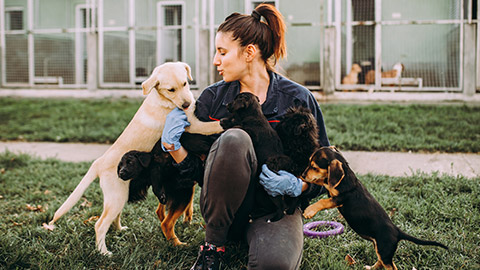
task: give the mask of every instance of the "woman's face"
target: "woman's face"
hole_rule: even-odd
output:
[[[217,67],[217,70],[222,77],[223,77],[224,81],[229,82],[239,80],[246,74],[247,70],[247,62],[242,49],[238,41],[233,39],[231,33],[218,32],[215,39],[216,53],[213,60],[213,64]]]

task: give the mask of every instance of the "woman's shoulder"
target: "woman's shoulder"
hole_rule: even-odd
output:
[[[206,87],[204,91],[208,91],[215,92],[225,90],[229,88],[231,84],[231,82],[226,82],[223,80],[221,80]]]
[[[310,90],[304,86],[284,76],[277,73],[274,73],[274,74],[278,89],[278,91],[286,95],[293,96],[300,98],[308,98],[312,96],[313,96]]]

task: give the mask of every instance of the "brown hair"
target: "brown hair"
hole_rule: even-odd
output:
[[[262,59],[266,62],[268,70],[272,70],[278,60],[285,57],[287,53],[286,48],[285,36],[286,26],[282,15],[273,5],[267,4],[259,4],[252,13],[252,15],[243,15],[238,13],[234,13],[228,16],[225,20],[219,27],[217,32],[231,32],[234,40],[238,40],[243,48],[244,47],[250,44],[256,45],[260,48]],[[263,16],[265,21],[259,19]],[[273,60],[273,65],[269,62]]]

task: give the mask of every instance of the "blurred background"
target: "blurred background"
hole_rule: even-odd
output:
[[[216,29],[231,12],[250,13],[255,6],[264,2],[274,5],[283,13],[288,29],[287,36],[288,58],[279,62],[278,72],[311,89],[331,93],[338,91],[439,92],[450,92],[474,95],[480,87],[480,49],[478,21],[478,0],[286,0],[264,1],[242,0],[189,0],[169,1],[147,0],[0,0],[1,88],[34,88],[125,89],[138,88],[156,66],[168,61],[184,61],[192,67],[192,88],[201,89],[220,79],[212,63]]]

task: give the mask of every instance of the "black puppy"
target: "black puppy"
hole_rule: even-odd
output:
[[[293,162],[289,172],[298,177],[300,177],[309,164],[309,158],[319,146],[318,124],[310,109],[303,107],[293,107],[288,109],[286,113],[275,129],[283,144],[284,154],[290,158],[281,162],[277,159],[285,159],[283,155],[267,159],[267,166],[274,171],[285,170],[281,166],[288,162]],[[297,206],[300,205],[303,211],[309,204],[311,198],[302,195],[297,198],[285,197],[286,205],[291,208],[286,209],[286,214],[292,214]]]
[[[150,185],[154,193],[160,202],[156,211],[157,216],[161,222],[162,231],[168,240],[172,241],[174,245],[184,244],[179,241],[174,232],[174,227],[177,220],[182,214],[185,214],[184,221],[190,223],[193,213],[193,199],[195,180],[183,177],[180,173],[173,165],[173,158],[161,149],[161,140],[159,140],[151,152],[142,152],[133,150],[124,154],[118,166],[117,171],[119,177],[124,180],[130,180],[129,197],[129,202],[133,202],[145,199]],[[208,136],[195,134],[183,133],[181,140],[182,145],[195,154],[207,154],[214,139]],[[167,207],[168,213],[165,218],[165,207]]]
[[[281,140],[276,131],[271,126],[261,110],[258,97],[250,93],[245,92],[237,95],[233,101],[226,106],[232,116],[221,119],[220,125],[225,129],[236,127],[240,128],[247,132],[251,138],[259,167],[267,163],[269,159],[275,159],[276,167],[290,172],[295,170],[295,164],[289,157],[283,154],[283,145]],[[275,215],[269,220],[273,222],[280,220],[284,215],[284,209],[289,208],[285,206],[285,202],[282,196],[270,197],[263,188],[258,188],[255,195],[257,200],[264,208],[258,208],[253,210],[252,217],[256,218],[264,215],[270,213],[272,209],[276,209]]]

